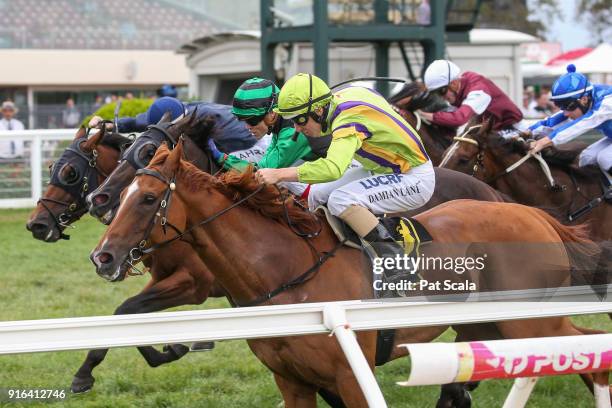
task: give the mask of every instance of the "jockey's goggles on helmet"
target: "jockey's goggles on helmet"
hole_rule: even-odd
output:
[[[553,103],[560,109],[564,111],[572,111],[576,109],[581,107],[581,105],[578,99],[563,99],[559,100],[553,100]]]
[[[264,119],[265,115],[261,115],[259,116],[239,117],[237,118],[241,121],[242,121],[246,122],[249,126],[255,126],[259,124]]]
[[[296,125],[303,126],[308,122],[309,118],[313,116],[314,112],[306,112],[308,113],[301,114],[294,117],[290,119],[293,124]]]

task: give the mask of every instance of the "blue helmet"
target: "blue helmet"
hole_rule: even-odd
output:
[[[161,119],[165,112],[170,111],[171,115],[171,121],[177,118],[184,113],[184,106],[181,101],[175,98],[166,96],[157,99],[149,108],[146,113],[146,119],[148,124],[153,124],[157,123]]]
[[[575,65],[571,64],[567,66],[567,73],[556,80],[552,87],[552,95],[551,100],[561,108],[571,102],[581,98],[582,96],[592,94],[593,86],[583,74],[577,73]]]
[[[157,92],[158,96],[164,97],[165,96],[176,98],[178,94],[176,88],[172,85],[168,84],[164,84]]]

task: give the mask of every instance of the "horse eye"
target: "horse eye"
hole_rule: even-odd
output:
[[[155,202],[156,201],[156,197],[152,194],[145,194],[143,198],[143,202],[146,204],[151,204]]]
[[[468,158],[462,157],[460,159],[459,157],[458,163],[459,165],[463,165],[467,164],[470,160]]]

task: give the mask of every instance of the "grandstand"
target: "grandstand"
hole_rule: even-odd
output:
[[[149,0],[0,0],[0,48],[73,49],[175,49],[179,45],[195,38],[222,30],[237,28],[236,24],[220,18],[212,17],[207,11],[207,1],[189,2]]]

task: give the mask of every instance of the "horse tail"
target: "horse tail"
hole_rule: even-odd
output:
[[[602,248],[589,238],[589,225],[586,223],[572,226],[564,225],[551,215],[539,209],[533,208],[556,232],[563,243],[569,257],[572,277],[572,285],[583,285],[606,284],[608,279],[606,271],[602,266],[599,261],[602,255]]]

